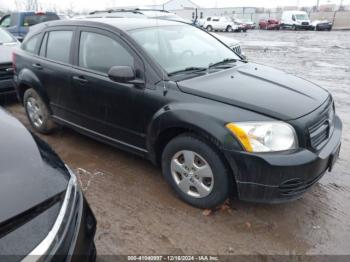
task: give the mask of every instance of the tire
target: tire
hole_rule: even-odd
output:
[[[224,163],[216,147],[204,139],[191,133],[187,133],[174,138],[168,143],[162,153],[162,172],[167,182],[184,202],[199,208],[213,208],[223,203],[229,196],[234,186],[231,175]],[[197,170],[202,169],[202,171]]]
[[[30,123],[33,128],[38,132],[44,134],[48,134],[52,132],[56,127],[56,125],[52,119],[50,111],[46,104],[37,92],[32,88],[25,90],[23,101],[25,110]]]
[[[297,30],[297,29],[296,25],[292,25],[292,30],[295,30],[293,31]]]
[[[214,31],[213,30],[212,26],[208,25],[206,28],[208,32]]]
[[[232,32],[233,30],[231,26],[229,24],[226,29],[226,32]]]

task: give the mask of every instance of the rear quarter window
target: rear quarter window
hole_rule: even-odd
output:
[[[46,57],[49,59],[65,63],[69,63],[70,53],[71,44],[73,35],[73,31],[51,31],[48,35],[47,45],[46,52]]]
[[[40,35],[36,35],[32,37],[28,40],[22,44],[22,49],[30,53],[35,53],[37,44],[38,44],[39,39]]]

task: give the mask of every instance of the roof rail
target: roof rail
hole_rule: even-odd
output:
[[[100,10],[96,10],[89,13],[89,15],[91,15],[101,13],[110,13],[121,12],[125,12],[140,13],[140,11],[155,11],[169,13],[169,11],[161,9],[149,9],[135,8],[131,9],[127,8],[122,8],[120,9],[114,9]]]

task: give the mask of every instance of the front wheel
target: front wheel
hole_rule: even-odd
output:
[[[179,136],[170,141],[166,146],[162,155],[162,173],[168,183],[180,197],[184,201],[196,207],[203,208],[212,208],[223,203],[228,197],[231,191],[233,184],[230,174],[225,165],[220,155],[215,147],[205,140],[195,135],[188,133]]]
[[[208,32],[214,31],[213,30],[212,26],[208,25],[206,28]]]
[[[31,88],[26,90],[24,94],[23,100],[26,113],[31,125],[36,131],[40,133],[47,134],[53,131],[56,126],[51,117],[51,114],[49,108],[40,96],[35,89]]]
[[[229,26],[231,25],[227,26],[226,31],[227,32],[232,32],[233,30],[231,26]]]

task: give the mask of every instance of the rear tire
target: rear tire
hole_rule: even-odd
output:
[[[226,32],[232,32],[233,30],[231,26],[229,24],[226,29]]]
[[[31,88],[26,90],[24,94],[23,100],[26,113],[30,123],[33,128],[38,132],[44,134],[48,134],[52,132],[56,127],[56,125],[52,119],[50,111],[46,104],[35,89]]]
[[[182,200],[196,207],[203,208],[213,208],[223,203],[229,196],[234,186],[231,175],[224,163],[217,148],[204,139],[191,133],[187,133],[174,138],[167,144],[162,154],[162,173],[168,183]]]
[[[212,26],[208,25],[206,28],[208,32],[214,31],[213,30]]]

